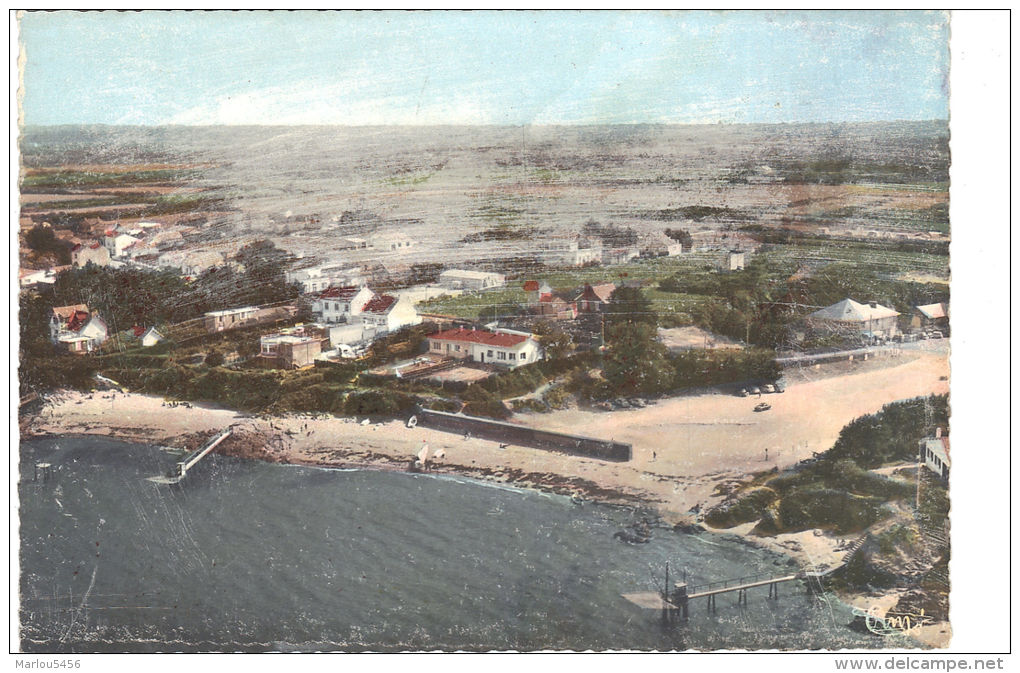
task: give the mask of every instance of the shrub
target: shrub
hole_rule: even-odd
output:
[[[889,516],[889,512],[883,510],[881,498],[855,496],[839,490],[823,488],[809,488],[792,492],[780,499],[779,514],[785,532],[791,532],[817,528],[830,529],[839,534],[858,532]]]
[[[547,403],[541,400],[530,398],[526,399],[521,399],[513,400],[511,403],[514,411],[529,411],[543,413],[550,411],[550,407]]]
[[[554,386],[545,392],[543,399],[548,406],[554,409],[562,409],[566,408],[571,394],[562,386]]]
[[[737,497],[726,501],[708,511],[705,516],[705,520],[709,525],[719,528],[730,528],[740,524],[759,520],[763,515],[766,509],[778,499],[778,494],[773,489],[766,487],[759,487],[741,494]]]
[[[498,419],[505,419],[511,417],[511,412],[506,406],[503,401],[498,399],[488,398],[488,399],[468,401],[465,405],[464,410],[465,415],[480,416]]]
[[[458,413],[463,405],[462,403],[454,400],[439,398],[435,398],[423,402],[422,406],[427,409],[452,413]]]
[[[344,413],[351,415],[381,416],[392,417],[400,416],[412,413],[417,404],[417,398],[400,392],[369,390],[353,392],[347,395],[343,405]]]

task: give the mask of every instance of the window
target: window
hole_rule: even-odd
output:
[[[461,349],[460,345],[456,345],[455,344],[454,349],[456,352],[460,352],[461,350]]]
[[[522,352],[522,353],[519,354],[519,359],[523,361],[524,360],[526,360],[527,356],[527,354]]]
[[[507,359],[506,358],[506,353],[504,352],[499,352],[498,355],[498,359],[503,360]]]
[[[516,354],[514,353],[509,353],[509,359],[511,360],[515,360],[516,358]]]
[[[493,352],[492,350],[488,350],[487,353],[487,357],[492,358],[493,356]]]

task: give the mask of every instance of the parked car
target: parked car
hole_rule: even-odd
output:
[[[761,390],[757,387],[752,387],[750,390],[750,394],[753,395],[761,395]]]
[[[740,388],[737,393],[737,396],[742,397],[747,397],[748,395],[748,390],[745,388]]]
[[[767,384],[769,383],[762,385],[762,392],[765,393],[772,393],[776,392],[776,387],[772,384]]]
[[[771,409],[771,405],[767,403],[763,402],[758,404],[754,408],[754,412],[763,412]]]

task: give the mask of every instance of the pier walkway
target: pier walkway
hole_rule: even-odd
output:
[[[149,480],[157,483],[174,484],[180,483],[185,477],[190,469],[213,450],[224,440],[232,434],[233,428],[231,427],[221,432],[204,444],[204,445],[192,452],[176,463],[175,470],[168,476],[150,477]]]

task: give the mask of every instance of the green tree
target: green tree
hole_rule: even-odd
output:
[[[617,325],[624,324],[645,323],[653,326],[657,325],[657,315],[650,301],[645,297],[639,288],[624,286],[620,286],[612,293],[606,314],[606,324],[607,330]]]
[[[557,326],[548,321],[541,321],[536,323],[532,331],[544,351],[546,360],[558,360],[567,357],[572,350],[572,341],[570,335],[565,332]]]
[[[607,333],[608,349],[604,359],[604,376],[612,393],[623,395],[636,393],[654,394],[666,391],[672,387],[674,371],[668,359],[668,350],[657,340],[656,325],[643,322],[621,323],[612,326]]]

